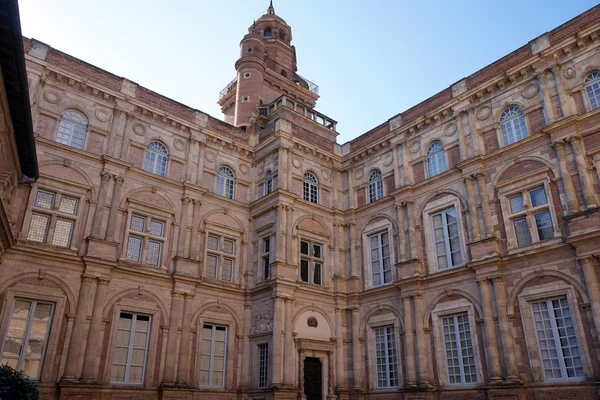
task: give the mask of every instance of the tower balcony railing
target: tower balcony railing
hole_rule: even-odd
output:
[[[258,115],[267,117],[279,109],[285,107],[310,119],[316,123],[324,127],[333,131],[336,131],[337,122],[336,121],[313,109],[305,106],[288,98],[284,94],[271,103],[262,105],[258,107]]]
[[[318,95],[319,91],[319,86],[288,68],[265,56],[264,60],[268,68],[273,71],[287,78],[298,85]]]
[[[219,96],[219,100],[220,100],[224,97],[236,87],[237,83],[237,75],[225,88],[220,91]]]

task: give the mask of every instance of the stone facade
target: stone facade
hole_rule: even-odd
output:
[[[600,7],[594,8],[344,145],[336,144],[335,121],[313,109],[318,97],[316,85],[297,75],[291,29],[270,7],[242,39],[236,78],[220,95],[226,123],[74,58],[36,40],[24,39],[40,174],[37,183],[18,186],[10,205],[18,233],[16,244],[3,255],[0,271],[0,331],[3,335],[3,361],[19,366],[39,381],[42,398],[79,399],[325,399],[594,399],[600,388],[600,293],[598,275],[600,136]]]

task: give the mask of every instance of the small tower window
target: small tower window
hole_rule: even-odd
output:
[[[286,34],[285,31],[281,30],[279,32],[279,38],[280,40],[285,42],[286,38]]]
[[[244,73],[243,77],[246,79],[250,77],[251,75],[251,73],[247,72],[245,73]]]
[[[270,27],[266,27],[268,28],[265,28],[264,33],[264,37],[272,37],[272,31]]]
[[[287,77],[287,75],[286,71],[282,69],[281,72],[281,74],[283,77]]]

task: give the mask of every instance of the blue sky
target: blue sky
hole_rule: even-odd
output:
[[[578,0],[565,2],[556,0],[534,1],[482,1],[318,0],[274,0],[275,11],[292,27],[300,74],[319,85],[321,99],[316,103],[319,111],[338,121],[339,143],[343,143],[367,131],[527,43],[532,39],[596,5],[596,1]],[[218,118],[223,118],[217,102],[219,92],[235,75],[234,64],[239,55],[239,42],[253,21],[266,12],[268,0],[110,0],[96,1],[70,0],[19,0],[23,35],[37,39],[74,56]]]

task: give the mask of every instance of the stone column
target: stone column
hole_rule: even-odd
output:
[[[354,222],[349,223],[350,239],[349,241],[351,258],[351,277],[358,277],[359,273],[358,271],[359,267],[356,255],[356,245],[355,241],[356,231],[356,223]]]
[[[543,101],[544,109],[546,113],[548,120],[548,125],[550,125],[556,121],[556,117],[554,108],[552,100],[550,96],[550,75],[553,73],[549,70],[544,70],[540,75],[543,93]]]
[[[245,302],[244,307],[243,333],[242,366],[240,381],[240,388],[244,389],[248,389],[250,386],[250,343],[248,335],[249,335],[251,327],[251,320],[252,308],[251,303]]]
[[[285,234],[286,224],[285,220],[286,218],[285,205],[280,204],[276,206],[277,208],[277,220],[276,243],[276,261],[282,263],[286,261],[285,254]]]
[[[563,114],[563,118],[570,117],[573,113],[573,109],[570,96],[567,93],[565,89],[561,73],[560,74],[561,70],[560,66],[556,66],[551,69],[553,73],[555,79],[556,85],[561,107]]]
[[[185,196],[186,197],[182,197],[182,209],[180,218],[180,222],[178,238],[177,243],[177,256],[183,258],[187,256],[185,253],[185,243],[188,218],[189,204],[191,200],[189,197]]]
[[[469,126],[470,129],[474,155],[479,155],[484,153],[483,144],[482,146],[481,139],[476,128],[476,123],[474,113],[474,109],[470,108],[467,113],[468,116]]]
[[[193,206],[192,227],[189,242],[189,247],[188,258],[192,260],[198,260],[198,240],[197,235],[199,226],[200,216],[200,210],[202,202],[200,200],[194,199],[193,202]]]
[[[282,382],[282,357],[283,353],[282,338],[282,326],[284,315],[284,311],[282,306],[283,298],[279,295],[273,295],[273,301],[274,305],[273,310],[273,337],[272,341],[273,345],[273,352],[271,358],[272,362],[271,367],[271,386],[279,387]]]
[[[287,148],[280,144],[278,151],[278,174],[279,180],[278,178],[279,187],[283,190],[288,190],[288,183],[286,178],[287,176],[287,170],[286,166],[287,156],[286,158],[287,152]]]
[[[394,177],[394,181],[395,189],[401,188],[400,160],[399,159],[401,155],[401,148],[399,143],[396,143],[393,148],[393,155]]]
[[[126,125],[123,134],[123,138],[121,150],[120,155],[120,159],[123,161],[127,161],[128,159],[129,137],[129,133],[131,129],[131,126],[133,122],[134,116],[133,114],[127,114]]]
[[[458,135],[459,149],[460,161],[462,161],[466,159],[467,158],[467,154],[466,141],[463,129],[459,129],[457,126]],[[461,119],[460,115],[458,115],[457,120]]]
[[[189,376],[188,371],[189,361],[191,353],[190,335],[190,331],[192,308],[193,295],[185,293],[184,298],[182,328],[179,352],[177,375],[177,383],[186,385],[189,384],[188,377]]]
[[[484,223],[485,224],[486,238],[494,237],[495,235],[492,219],[492,216],[488,198],[486,185],[485,180],[485,175],[482,173],[477,173],[476,177],[478,184]]]
[[[360,335],[360,314],[359,309],[356,305],[352,310],[352,359],[353,365],[354,385],[353,385],[355,389],[362,388],[363,384],[362,377],[362,369],[363,361],[361,356]]]
[[[407,258],[409,251],[407,248],[406,234],[405,227],[405,207],[404,203],[400,203],[395,205],[397,214],[398,230],[399,244],[398,242],[399,256],[399,262],[405,262],[409,258]]]
[[[293,219],[293,210],[292,206],[286,206],[287,215],[286,218],[286,237],[285,242],[286,246],[286,263],[291,264],[292,262],[291,258],[292,254],[292,241]]]
[[[579,208],[574,185],[573,181],[568,169],[566,155],[565,146],[564,141],[560,140],[553,143],[554,148],[556,152],[559,163],[560,168],[560,172],[567,201],[567,214],[571,214],[578,211]]]
[[[100,361],[99,357],[102,346],[102,342],[104,334],[102,330],[102,325],[103,311],[105,304],[106,293],[109,280],[102,278],[98,278],[96,292],[89,331],[82,373],[82,379],[93,381],[97,380],[98,369]]]
[[[405,185],[412,185],[414,182],[414,176],[412,167],[409,162],[408,140],[404,140],[402,144],[402,151],[403,167],[404,173]]]
[[[293,386],[294,367],[294,363],[290,362],[286,358],[287,355],[291,356],[294,345],[292,333],[293,329],[292,321],[293,317],[293,299],[287,298],[285,300],[285,326],[283,359],[284,375],[284,384],[289,386]]]
[[[111,156],[116,156],[116,144],[117,134],[118,122],[125,113],[124,111],[117,107],[113,111],[113,116],[111,124],[111,129],[107,149],[105,153]]]
[[[335,308],[336,349],[336,366],[337,378],[336,380],[337,388],[345,388],[345,378],[344,355],[343,335],[342,330],[342,308]]]
[[[185,177],[184,181],[189,182],[193,182],[192,177],[193,179],[193,165],[192,161],[193,157],[194,149],[196,141],[192,136],[191,134],[190,134],[188,142],[188,149],[186,161],[186,166]]]
[[[458,111],[458,115],[457,118],[459,126],[458,127],[459,131],[462,131],[463,138],[465,137],[466,127],[465,119],[468,118],[468,111],[463,109],[464,110]],[[474,153],[473,147],[471,146],[466,149],[467,158],[468,157],[472,157]]]
[[[115,242],[117,238],[116,239],[117,227],[117,219],[121,197],[121,191],[124,181],[122,177],[115,175],[114,178],[114,184],[112,197],[111,202],[111,207],[109,212],[106,235],[107,240]]]
[[[420,257],[421,242],[420,229],[415,228],[418,224],[419,220],[418,216],[414,215],[414,203],[411,201],[406,201],[405,204],[407,208],[409,227],[410,251],[410,259],[419,259]]]
[[[568,139],[571,144],[575,159],[585,201],[588,209],[596,208],[598,204],[598,200],[593,186],[593,182],[588,172],[588,166],[584,146],[580,137],[578,136],[573,136]]]
[[[507,305],[505,287],[504,282],[502,277],[497,277],[492,280],[497,309],[497,313],[501,338],[501,352],[503,356],[504,366],[506,374],[505,380],[510,381],[520,381],[518,367],[515,352],[515,348],[512,327],[507,315]]]
[[[592,312],[593,321],[597,332],[600,332],[600,287],[594,257],[588,257],[583,259],[579,260],[582,270],[586,286]]]
[[[411,299],[408,295],[403,298],[404,319],[405,335],[405,343],[406,349],[405,353],[406,357],[406,385],[409,387],[416,386],[417,382],[416,369],[415,350],[412,306]]]
[[[196,184],[198,185],[202,185],[203,181],[203,174],[204,152],[205,145],[201,142],[198,142],[198,149],[199,147],[198,156],[198,167],[196,180]]]
[[[467,191],[467,195],[468,205],[472,230],[472,241],[476,242],[477,241],[481,240],[481,232],[480,221],[477,214],[476,200],[473,176],[465,176],[464,180]]]
[[[82,280],[79,293],[74,324],[68,351],[64,375],[62,379],[69,380],[75,380],[79,379],[81,370],[81,355],[85,347],[85,326],[89,311],[89,305],[95,296],[96,288],[96,279],[93,277],[82,275],[81,280]]]
[[[333,230],[332,234],[333,238],[333,272],[334,276],[345,276],[345,272],[343,275],[341,272],[339,257],[339,229],[341,225],[339,222],[334,220],[333,224]]]
[[[107,193],[107,185],[111,178],[110,174],[106,172],[101,172],[101,182],[99,190],[97,203],[96,210],[93,220],[92,225],[92,232],[91,236],[94,238],[101,239],[102,235],[101,229],[105,208],[106,199]]]
[[[181,318],[184,293],[172,291],[171,296],[171,302],[169,324],[167,338],[167,350],[163,374],[163,382],[171,384],[176,382],[176,370],[177,369],[176,360],[178,353],[177,341],[179,325]]]
[[[424,315],[422,294],[419,293],[414,296],[415,308],[415,320],[416,340],[418,356],[418,381],[420,386],[430,386],[426,338],[423,322]]]
[[[497,383],[502,381],[502,371],[498,349],[498,345],[497,341],[495,323],[493,319],[492,299],[491,295],[490,282],[486,278],[478,281],[481,297],[483,312],[484,330],[485,332],[484,345],[487,356],[489,362],[488,371],[490,377],[489,379],[491,383]]]

